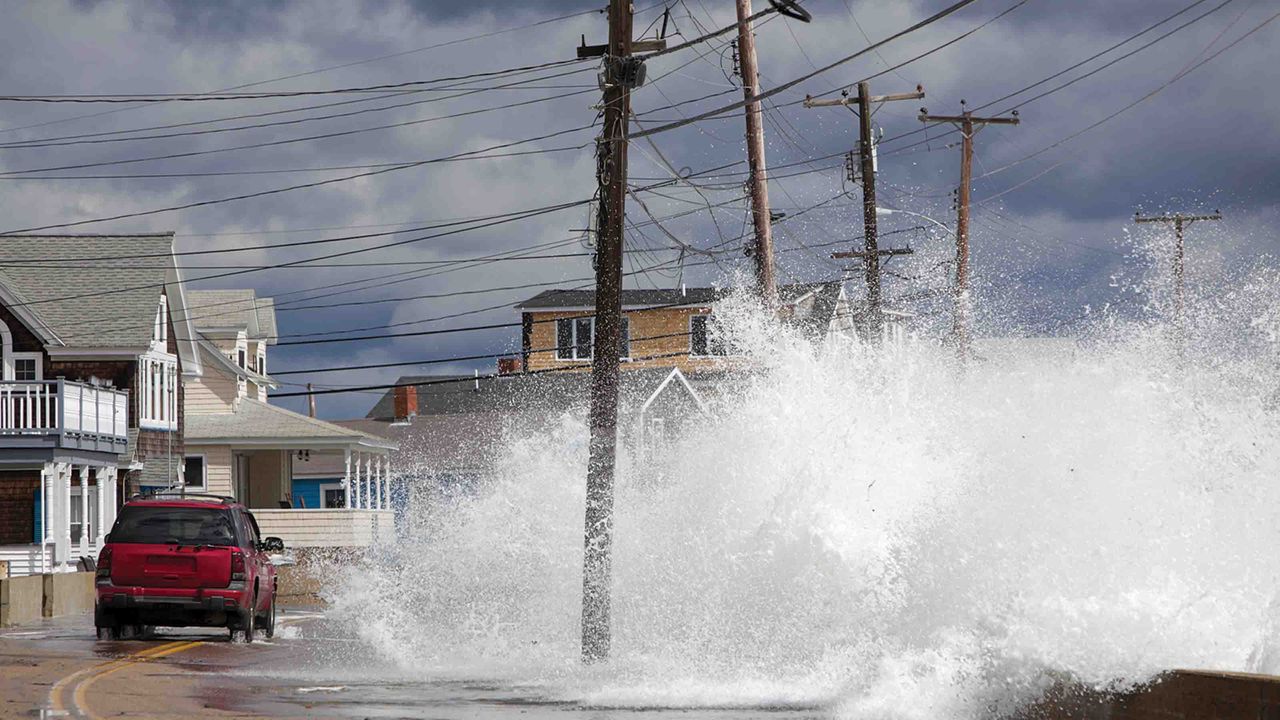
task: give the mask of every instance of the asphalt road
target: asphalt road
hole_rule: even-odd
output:
[[[811,709],[741,708],[678,709],[589,707],[539,698],[527,689],[515,689],[484,680],[418,680],[384,670],[381,661],[314,611],[291,610],[279,616],[277,637],[246,645],[229,643],[226,632],[191,629],[161,629],[152,639],[97,642],[89,616],[61,619],[29,627],[0,630],[0,718],[372,718],[519,718],[523,720],[616,720],[625,719],[738,720],[749,719],[792,720],[829,717],[829,713]]]

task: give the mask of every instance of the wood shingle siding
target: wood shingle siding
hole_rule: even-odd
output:
[[[634,358],[662,355],[676,355],[648,360],[624,361],[628,367],[679,367],[685,374],[724,367],[724,358],[694,356],[690,355],[689,318],[693,315],[706,314],[710,309],[681,307],[623,313],[629,321],[630,355]],[[592,311],[570,311],[528,312],[524,314],[532,320],[530,332],[530,348],[534,350],[557,347],[556,319],[591,316]],[[587,362],[578,360],[559,360],[553,351],[529,352],[528,371],[542,370]]]

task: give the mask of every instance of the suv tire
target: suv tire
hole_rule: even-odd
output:
[[[230,628],[230,641],[234,643],[241,643],[248,644],[253,642],[256,626],[255,620],[256,616],[252,609],[239,616],[237,623]]]
[[[274,637],[274,633],[276,618],[276,599],[274,590],[271,595],[269,606],[262,616],[257,619],[257,626],[265,638],[269,639]]]

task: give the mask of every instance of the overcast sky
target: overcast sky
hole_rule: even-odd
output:
[[[949,197],[958,176],[959,150],[944,126],[920,132],[919,107],[946,114],[981,106],[1047,78],[1193,4],[1183,14],[1100,59],[981,112],[1020,108],[1021,126],[990,126],[976,137],[972,268],[982,318],[990,331],[1064,332],[1090,310],[1135,301],[1123,284],[1136,273],[1132,213],[1222,208],[1227,220],[1189,232],[1190,282],[1208,288],[1277,250],[1280,104],[1276,99],[1278,20],[1119,116],[1105,119],[1253,29],[1276,11],[1273,3],[1250,0],[1094,0],[1068,3],[1032,0],[929,57],[886,70],[987,23],[1016,0],[979,0],[958,13],[779,94],[768,105],[766,127],[773,207],[796,217],[777,227],[778,263],[786,281],[839,278],[842,268],[827,257],[839,241],[861,234],[858,190],[844,181],[839,154],[853,147],[855,117],[843,108],[806,109],[797,101],[871,76],[874,93],[903,92],[923,83],[927,99],[887,104],[874,117],[886,137],[880,151],[880,203],[955,223]],[[0,186],[0,231],[43,226],[174,206],[347,176],[362,170],[312,170],[422,160],[568,131],[508,149],[552,152],[428,165],[251,199],[71,228],[67,232],[177,231],[179,250],[252,247],[393,230],[585,200],[594,192],[595,69],[580,63],[529,74],[483,77],[454,90],[134,105],[4,103],[0,108],[0,143],[49,139],[57,146],[0,149],[0,172],[113,163],[4,177]],[[49,2],[9,4],[0,34],[0,80],[5,94],[202,93],[247,85],[245,92],[312,90],[404,83],[571,59],[580,40],[605,42],[606,17],[592,12],[511,32],[501,31],[603,6],[603,0],[366,2]],[[328,264],[455,260],[503,253],[574,254],[570,257],[435,267],[428,265],[282,268],[196,282],[195,287],[248,287],[278,299],[283,337],[359,328],[378,333],[518,322],[510,307],[425,323],[427,319],[515,303],[548,287],[579,287],[592,272],[581,238],[589,212],[579,208],[342,258]],[[724,250],[713,256],[680,253],[637,203],[629,204],[629,286],[730,283],[747,262],[741,251],[745,217],[739,165],[705,177],[699,193],[684,183],[639,195],[667,229],[691,246]],[[943,2],[811,0],[812,24],[772,17],[758,26],[762,86],[772,88],[884,38],[941,9]],[[727,36],[650,62],[648,84],[635,93],[636,127],[650,127],[740,100]],[[430,359],[516,350],[518,327],[444,335],[274,349],[271,370]],[[736,112],[635,142],[630,173],[636,186],[671,178],[658,156],[694,173],[743,159],[743,118]],[[912,245],[917,256],[891,265],[890,298],[944,289],[951,239],[930,223],[902,215],[883,218],[884,245]],[[233,271],[208,265],[262,266],[420,237],[421,231],[319,245],[181,257],[189,279]],[[672,0],[667,34],[688,39],[733,22],[731,0]],[[291,383],[378,384],[403,375],[490,369],[488,361],[280,378]],[[368,393],[321,397],[322,416],[362,416],[376,398]],[[1027,101],[1191,21],[1187,27],[1067,88]],[[657,33],[664,4],[637,2],[636,35]],[[42,179],[38,176],[175,174],[174,178]],[[945,307],[925,297],[914,306],[927,326]],[[464,295],[318,307],[466,291]],[[201,123],[113,136],[105,132]],[[121,142],[80,142],[197,132]],[[201,155],[127,162],[194,151]],[[244,148],[317,135],[330,137]]]

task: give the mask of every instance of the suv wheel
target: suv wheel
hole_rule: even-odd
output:
[[[270,599],[270,603],[263,615],[257,618],[257,626],[261,631],[265,638],[269,639],[274,637],[274,630],[276,618],[276,603],[275,593],[273,592]]]
[[[255,622],[256,616],[252,609],[241,615],[236,625],[232,626],[230,633],[230,640],[234,643],[243,643],[247,644],[253,642],[255,631]]]
[[[98,626],[96,628],[96,636],[99,641],[114,641],[120,639],[120,630],[118,627]]]

